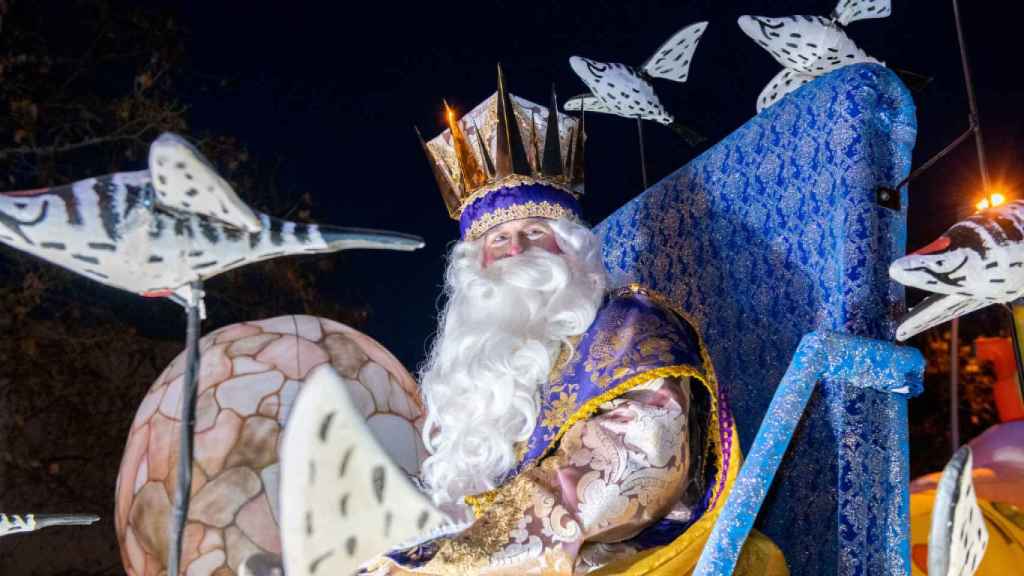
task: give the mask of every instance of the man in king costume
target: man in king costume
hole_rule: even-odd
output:
[[[583,190],[583,123],[558,113],[554,94],[548,109],[508,94],[499,68],[498,91],[459,120],[446,105],[449,130],[423,145],[451,216],[460,222],[461,238],[452,251],[446,275],[447,303],[440,319],[440,330],[419,380],[427,411],[423,437],[431,455],[423,464],[423,482],[437,505],[465,522],[441,536],[392,551],[365,564],[366,574],[686,574],[692,571],[737,472],[740,458],[735,426],[696,328],[655,294],[636,285],[608,293],[599,240],[581,221],[578,200]],[[757,534],[747,542],[738,573],[787,574],[780,551]]]

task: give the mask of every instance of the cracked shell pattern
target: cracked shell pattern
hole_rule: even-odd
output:
[[[235,576],[242,561],[255,552],[282,553],[278,531],[279,440],[294,401],[309,371],[329,361],[349,386],[349,391],[377,436],[408,472],[416,474],[426,454],[419,437],[424,414],[415,382],[399,361],[376,341],[349,327],[324,318],[292,315],[226,326],[201,338],[191,503],[183,540],[181,574],[189,576]],[[166,573],[167,535],[176,480],[180,418],[180,401],[185,365],[184,352],[173,360],[143,398],[130,429],[117,481],[115,524],[124,569],[128,576],[160,576]]]

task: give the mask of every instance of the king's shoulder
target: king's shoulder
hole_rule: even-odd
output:
[[[605,306],[610,309],[634,310],[641,313],[673,316],[689,324],[690,320],[668,297],[640,284],[630,284],[611,291],[607,299]]]
[[[643,319],[650,323],[659,324],[662,328],[689,333],[691,336],[696,336],[698,329],[695,323],[685,314],[667,297],[651,289],[639,284],[631,284],[611,291],[599,315],[609,318],[616,317],[629,317],[634,321]]]

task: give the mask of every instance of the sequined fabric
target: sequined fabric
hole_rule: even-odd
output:
[[[621,208],[597,228],[604,241],[604,260],[616,285],[638,282],[662,292],[696,320],[705,338],[725,395],[729,398],[743,448],[749,448],[766,409],[801,337],[814,328],[891,340],[894,316],[904,309],[902,287],[888,280],[887,264],[905,251],[906,190],[902,191],[900,212],[880,206],[875,199],[877,185],[895,185],[908,171],[917,126],[910,94],[890,70],[872,64],[849,66],[813,81],[751,120],[709,150]],[[783,549],[794,574],[905,574],[909,569],[907,542],[908,471],[906,400],[880,391],[828,381],[817,388],[757,524]]]
[[[895,345],[890,342],[824,331],[810,333],[803,338],[773,398],[749,453],[748,459],[736,478],[731,495],[721,511],[693,576],[715,576],[721,574],[732,574],[742,547],[769,490],[780,462],[787,449],[817,383],[829,377],[852,387],[866,387],[893,394],[915,395],[921,391],[925,360],[917,349]]]

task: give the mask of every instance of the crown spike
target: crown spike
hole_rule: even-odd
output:
[[[464,191],[471,192],[486,184],[488,177],[481,169],[474,155],[471,147],[454,112],[445,100],[444,105],[456,157],[459,166]]]
[[[584,158],[585,136],[585,109],[581,115],[579,125],[575,135],[575,142],[573,146],[573,153],[572,157],[571,170],[567,175],[570,188],[575,189],[582,186],[584,182]]]
[[[544,149],[544,155],[541,164],[541,171],[546,176],[555,177],[564,175],[561,156],[561,147],[557,99],[554,83],[552,84],[551,101],[548,111],[547,126]]]
[[[536,109],[531,108],[530,126],[531,130],[532,165],[535,169],[532,171],[538,174],[541,170],[541,157],[539,147],[539,142],[537,136],[537,128]]]
[[[574,153],[576,126],[570,126],[569,131],[569,135],[565,158],[564,157],[562,167],[564,176],[567,183],[571,180],[572,168],[572,158]]]
[[[514,106],[506,90],[503,72],[500,64],[498,64],[497,125],[497,140],[495,164],[496,174],[499,178],[514,174],[529,176],[531,172]]]
[[[456,217],[460,209],[460,200],[452,185],[450,176],[443,172],[434,155],[430,150],[425,141],[418,127],[414,126],[417,135],[422,148],[426,156],[444,201],[450,217]]]
[[[495,173],[495,169],[494,164],[488,152],[484,137],[478,125],[474,122],[474,128],[481,156],[483,159],[486,171],[489,176],[493,176]]]

